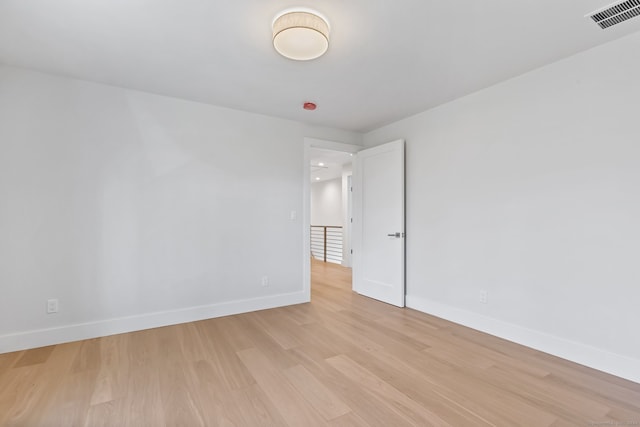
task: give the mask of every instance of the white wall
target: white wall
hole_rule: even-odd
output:
[[[640,136],[637,117],[640,110],[640,56],[631,53],[640,50],[640,33],[602,46],[364,135],[365,145],[372,146],[400,138],[407,140],[407,301],[409,305],[640,382],[640,342],[637,331],[640,320]],[[479,303],[480,290],[488,290],[489,304]]]
[[[308,127],[299,123],[2,66],[0,79],[0,352],[303,301],[303,221],[290,219],[291,210],[303,213],[303,138],[307,136],[358,144],[360,135],[334,130]],[[59,298],[60,313],[45,315],[45,300]],[[269,287],[261,287],[261,276],[269,275]]]
[[[343,226],[342,199],[342,177],[334,179],[312,183],[310,192],[311,200],[311,225],[319,225],[324,226],[328,225],[335,226]]]

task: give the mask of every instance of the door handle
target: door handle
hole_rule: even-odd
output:
[[[399,238],[403,236],[401,235],[404,233],[397,232],[395,233],[389,234],[386,236],[391,237]]]

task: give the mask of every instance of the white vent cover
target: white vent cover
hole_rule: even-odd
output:
[[[640,0],[629,0],[625,1],[619,2],[593,12],[587,15],[603,29],[607,28],[625,21],[632,18],[640,15]]]

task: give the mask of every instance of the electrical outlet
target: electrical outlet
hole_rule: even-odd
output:
[[[50,299],[48,300],[47,301],[47,314],[50,314],[57,313],[59,308],[58,299]]]
[[[262,287],[265,287],[269,285],[269,280],[268,276],[263,276],[261,280],[261,283]]]
[[[487,304],[488,302],[488,291],[484,290],[483,290],[481,291],[480,292],[480,303]]]

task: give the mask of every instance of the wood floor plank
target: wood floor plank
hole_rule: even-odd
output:
[[[6,353],[0,354],[0,372],[6,372],[12,367],[13,367],[16,361],[21,358],[25,351],[21,351],[17,352]]]
[[[125,397],[127,390],[126,386],[129,370],[129,360],[128,353],[129,349],[127,343],[126,335],[118,335],[101,338],[100,342],[99,371],[96,381],[96,386],[92,392],[91,403],[92,406],[110,402]],[[107,404],[106,409],[111,409],[113,405],[109,406]]]
[[[325,359],[321,359],[317,350],[310,346],[290,350],[303,362],[305,367],[315,376],[322,379],[323,383],[338,396],[357,415],[355,419],[362,419],[368,426],[401,426],[413,424],[396,412],[388,410],[385,404],[376,397],[364,392],[361,384],[347,378],[339,371],[333,368]]]
[[[42,425],[63,426],[83,426],[86,422],[90,407],[91,394],[85,391],[93,388],[97,374],[97,371],[87,371],[75,373],[71,372],[62,379],[56,392],[48,403],[44,415],[41,419]]]
[[[287,380],[285,375],[277,368],[276,364],[271,361],[259,350],[254,348],[240,351],[239,356],[256,380],[257,383],[272,402],[278,409],[281,415],[291,427],[302,426],[314,426],[326,425],[319,413],[301,397],[299,393]]]
[[[454,393],[449,389],[441,386],[421,370],[416,369],[408,360],[396,358],[386,351],[376,351],[367,353],[348,353],[350,358],[423,406],[434,409],[441,413],[448,413],[447,420],[455,425],[474,426],[492,426],[502,423],[506,424],[508,420],[493,417],[483,418],[483,407]]]
[[[4,413],[5,420],[0,416],[0,425],[10,425],[45,424],[51,405],[51,401],[64,391],[64,381],[70,373],[71,365],[77,352],[80,347],[81,343],[70,343],[57,346],[50,352],[46,363],[34,364],[9,370],[10,376],[1,383],[5,386],[0,389],[0,415]],[[6,410],[2,410],[2,402],[6,402],[7,393],[13,397],[13,405]],[[18,374],[17,381],[13,383],[6,381],[14,374]]]
[[[96,404],[91,404],[87,413],[84,426],[87,427],[108,427],[113,426],[114,420],[117,420],[123,411],[123,400],[112,400]]]
[[[255,314],[254,318],[257,326],[264,330],[282,349],[289,349],[297,346],[302,343],[298,337],[300,329],[297,325],[293,324],[289,319],[278,311],[270,310],[265,310]]]
[[[230,393],[222,400],[224,410],[228,417],[237,426],[285,426],[288,424],[258,384],[238,390],[234,390]]]
[[[18,359],[14,366],[16,368],[37,364],[45,363],[55,348],[55,346],[49,346],[28,350],[23,352],[22,356]]]
[[[228,388],[226,382],[217,378],[217,370],[213,368],[211,360],[203,360],[184,364],[184,371],[185,381],[188,385],[189,398],[193,400],[193,404],[199,413],[199,417],[205,426],[233,426],[237,425],[232,419],[230,415],[230,411],[233,401],[228,400],[229,396],[233,395],[234,391]],[[171,425],[168,421],[166,425]]]
[[[293,306],[282,307],[282,311],[283,315],[287,317],[295,323],[296,325],[301,326],[311,324],[317,322],[317,317],[318,311],[322,309],[310,304],[298,304]]]
[[[139,367],[132,369],[128,378],[127,393],[124,399],[124,404],[121,412],[116,413],[116,421],[112,425],[134,426],[138,425],[147,427],[168,425],[165,421],[165,411],[171,411],[173,408],[165,408],[162,403],[162,398],[160,390],[160,381],[158,373],[158,368],[153,366]]]
[[[368,423],[358,415],[352,412],[346,414],[332,420],[328,424],[332,427],[369,427],[371,424]]]
[[[183,360],[192,362],[200,360],[204,360],[208,358],[210,353],[206,343],[206,336],[203,335],[201,329],[197,323],[192,322],[187,324],[177,325],[177,333],[181,348],[179,352],[183,355]]]
[[[364,392],[378,397],[380,402],[390,410],[405,418],[406,421],[419,425],[440,426],[454,426],[427,408],[423,407],[406,395],[384,381],[346,356],[336,356],[327,360],[328,363],[348,378],[362,385]]]
[[[535,402],[536,406],[543,407],[549,412],[565,418],[571,418],[571,414],[580,413],[584,420],[599,419],[607,416],[611,409],[610,405],[605,405],[597,400],[575,390],[570,391],[542,379],[529,377],[524,378],[518,373],[501,366],[495,366],[485,372],[488,376],[504,385],[504,389],[514,395],[520,396],[528,401]],[[518,378],[529,385],[525,388],[516,386]]]
[[[255,347],[255,333],[257,330],[250,314],[235,315],[199,322],[197,322],[205,327],[201,331],[206,332],[212,329],[216,330],[218,335],[222,337],[233,352]]]
[[[250,335],[253,348],[259,349],[271,362],[276,364],[281,369],[285,369],[295,365],[295,361],[291,359],[286,351],[267,331],[264,327],[263,315],[263,311],[244,314],[249,323],[245,324],[246,329],[246,333]]]
[[[11,369],[7,374],[3,376],[3,386],[0,390],[0,425],[17,424],[25,415],[29,408],[43,391],[38,385],[37,380],[40,374],[40,366],[27,365],[27,366]]]
[[[222,381],[227,390],[241,389],[255,384],[255,380],[246,367],[241,361],[238,356],[233,341],[225,332],[225,328],[217,322],[211,322],[205,323],[199,322],[197,325],[203,337],[203,344],[208,352],[206,360],[210,363],[198,365],[202,368],[209,370],[208,374],[212,381]]]
[[[161,400],[163,408],[172,408],[164,413],[164,422],[168,425],[205,426],[205,422],[200,406],[200,402],[194,396],[195,387],[190,380],[194,377],[189,377],[185,372],[186,364],[173,363],[166,366],[159,374],[159,383]]]
[[[409,309],[400,309],[359,295],[351,291],[350,270],[335,264],[314,262],[312,266],[312,299],[310,303],[5,354],[0,354],[0,426],[224,426],[405,426],[446,425],[469,427],[535,426],[640,425],[640,385]]]
[[[340,399],[315,377],[302,365],[297,365],[284,371],[285,375],[288,379],[307,401],[313,407],[328,421],[334,419],[351,412],[351,409],[346,405]]]

